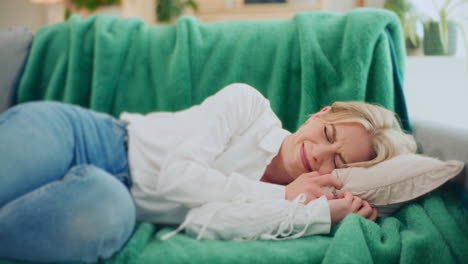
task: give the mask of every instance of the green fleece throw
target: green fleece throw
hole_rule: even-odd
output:
[[[270,99],[273,109],[282,121],[285,129],[294,130],[311,114],[335,101],[353,100],[374,102],[397,112],[403,120],[407,119],[404,99],[399,82],[403,71],[404,53],[399,25],[395,16],[388,12],[372,10],[357,10],[344,15],[317,12],[297,14],[291,21],[245,21],[204,24],[194,18],[186,17],[179,20],[176,25],[147,27],[142,21],[135,19],[119,19],[107,16],[98,16],[84,20],[73,16],[68,22],[42,28],[37,33],[19,89],[18,102],[37,100],[56,100],[80,105],[117,116],[121,111],[140,112],[180,110],[199,103],[210,94],[233,82],[244,82],[255,87]],[[389,52],[394,45],[395,53]],[[395,64],[390,55],[395,55]]]
[[[18,92],[18,102],[37,100],[57,100],[80,105],[117,116],[123,111],[140,112],[181,110],[199,102],[224,86],[234,82],[245,82],[255,87],[267,97],[286,128],[293,131],[312,113],[337,100],[357,100],[377,103],[398,113],[405,127],[409,129],[402,87],[404,52],[398,20],[391,12],[362,9],[343,14],[316,12],[301,13],[288,21],[246,21],[205,24],[191,17],[181,18],[176,25],[150,27],[135,19],[121,19],[105,16],[92,17],[84,20],[76,16],[64,23],[41,28],[37,33]],[[285,241],[198,241],[181,233],[166,241],[161,241],[157,238],[173,229],[140,222],[127,244],[118,254],[103,263],[359,263],[468,263],[468,219],[466,210],[449,190],[436,191],[401,209],[393,217],[381,217],[375,223],[350,214],[328,235],[320,235]],[[3,264],[20,262],[0,261]]]

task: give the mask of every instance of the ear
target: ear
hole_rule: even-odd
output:
[[[318,115],[324,114],[330,111],[331,110],[331,106],[327,106],[323,108],[318,112],[312,115],[309,119],[312,120],[316,119],[320,116]]]

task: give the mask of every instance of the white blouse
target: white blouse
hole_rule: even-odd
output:
[[[120,119],[127,123],[129,134],[128,154],[130,170],[133,184],[131,190],[137,209],[138,220],[160,223],[183,223],[176,232],[184,228],[188,233],[198,235],[197,239],[224,239],[239,240],[262,239],[286,239],[307,235],[328,233],[330,229],[330,214],[326,198],[322,197],[305,205],[300,203],[305,197],[300,195],[292,202],[285,200],[285,186],[262,182],[260,180],[267,166],[278,152],[284,138],[291,133],[282,129],[280,121],[271,109],[269,101],[255,89],[245,84],[231,84],[204,100],[201,105],[197,105],[185,110],[171,113],[167,112],[156,112],[145,115],[133,113],[122,113]]]

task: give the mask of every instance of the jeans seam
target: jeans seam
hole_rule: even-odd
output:
[[[125,123],[113,117],[109,117],[111,118],[112,126],[112,128],[119,136],[122,140],[124,145],[125,159],[125,163],[122,163],[122,166],[115,170],[117,172],[113,173],[114,177],[115,177],[121,181],[129,188],[131,187],[131,179],[129,167],[128,156],[128,131],[127,131]]]

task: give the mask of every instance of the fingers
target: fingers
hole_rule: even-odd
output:
[[[327,185],[333,185],[341,187],[341,182],[332,175],[319,175],[316,171],[311,173],[303,174],[292,182],[287,185],[285,192],[285,199],[291,201],[295,199],[300,193],[306,193],[307,199],[304,203],[306,204],[324,195],[328,200],[335,199],[335,195],[327,188],[322,188],[322,186]],[[321,182],[323,184],[319,184],[317,181]]]
[[[357,213],[358,211],[362,206],[362,200],[361,198],[357,196],[353,196],[352,201],[351,207],[351,211],[354,213]]]
[[[322,196],[326,196],[327,200],[331,200],[336,198],[335,197],[333,193],[329,191],[321,189],[317,189],[312,191],[308,193],[307,194],[307,203],[318,198]]]
[[[335,199],[335,195],[332,192],[321,189],[316,192],[319,194],[317,198],[323,195],[325,195],[328,201],[329,200]]]
[[[329,185],[333,186],[338,189],[341,189],[343,184],[342,183],[341,181],[331,174],[323,174],[325,175],[315,176],[312,178],[318,185],[322,187],[325,186],[329,186]]]
[[[376,220],[378,215],[378,211],[377,208],[372,208],[372,213],[370,217],[368,218],[367,219],[371,221],[375,221]]]
[[[343,193],[344,197],[342,198],[348,203],[346,204],[351,204],[353,200],[353,195],[351,193],[347,192]]]
[[[345,197],[345,193],[344,192],[342,193],[337,194],[336,199],[343,199]]]
[[[344,192],[339,194],[338,193],[337,199],[344,199],[345,203],[349,205],[348,209],[349,207],[350,212],[354,213],[363,217],[371,221],[375,221],[377,219],[378,215],[378,211],[377,209],[372,207],[367,201],[362,199],[359,197],[352,194],[348,192]]]
[[[373,209],[366,200],[362,200],[362,206],[357,212],[357,214],[364,217],[365,218],[369,218],[372,214],[373,213]]]
[[[362,201],[362,207],[355,213],[371,221],[375,221],[376,220],[378,215],[378,211],[377,208],[373,208],[367,201],[363,200]]]

